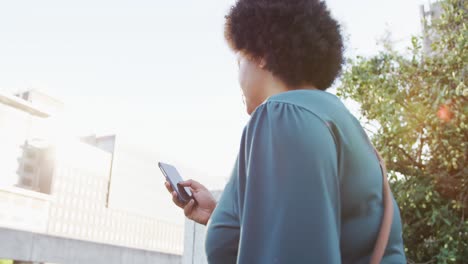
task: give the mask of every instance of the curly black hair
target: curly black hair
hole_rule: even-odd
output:
[[[341,70],[343,62],[343,41],[340,32],[340,26],[331,16],[324,1],[317,0],[238,0],[226,16],[225,31],[225,37],[229,45],[234,51],[238,51],[254,59],[264,59],[266,68],[292,89],[307,85],[312,85],[316,88],[324,90],[330,87]]]

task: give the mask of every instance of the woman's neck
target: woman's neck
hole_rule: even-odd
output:
[[[277,94],[293,90],[298,90],[303,89],[314,90],[318,89],[311,85],[307,85],[307,84],[296,86],[298,87],[293,87],[286,85],[283,81],[276,77],[271,74],[267,79],[266,83],[267,83],[264,94],[264,100],[266,100],[270,97]]]

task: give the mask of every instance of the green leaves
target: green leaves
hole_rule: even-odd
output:
[[[385,45],[385,50],[372,57],[358,57],[348,60],[337,94],[343,98],[350,98],[361,104],[361,112],[366,121],[364,126],[378,123],[378,130],[372,137],[373,142],[383,155],[392,174],[401,176],[392,178],[393,193],[401,208],[404,225],[404,237],[409,260],[414,262],[461,263],[468,258],[468,168],[468,87],[467,83],[468,67],[468,57],[467,2],[460,0],[446,0],[441,2],[445,12],[441,18],[432,22],[427,28],[433,39],[432,50],[429,54],[424,53],[421,37],[413,37],[409,49],[411,53],[409,58],[392,50],[391,45]]]

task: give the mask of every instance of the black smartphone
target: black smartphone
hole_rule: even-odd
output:
[[[172,189],[177,192],[178,198],[184,204],[189,202],[192,197],[192,193],[190,189],[191,188],[179,186],[179,183],[184,180],[182,178],[175,167],[171,165],[165,163],[159,162],[158,165],[166,179],[171,185]]]

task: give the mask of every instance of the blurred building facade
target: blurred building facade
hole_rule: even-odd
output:
[[[427,55],[431,55],[433,52],[431,46],[433,42],[440,37],[428,27],[434,20],[440,19],[443,13],[443,9],[440,2],[429,3],[429,5],[427,8],[423,5],[421,5],[420,10],[422,24],[423,32],[423,50]]]
[[[42,93],[35,91],[28,91],[14,95],[0,94],[0,227],[42,234],[50,236],[110,245],[131,249],[162,253],[174,256],[171,260],[180,259],[183,249],[183,226],[162,221],[157,218],[139,215],[122,210],[114,209],[108,206],[116,135],[79,139],[62,138],[54,131],[55,127],[50,121],[50,116],[64,108],[62,103]],[[0,245],[0,259],[13,256],[2,256],[2,248]]]

